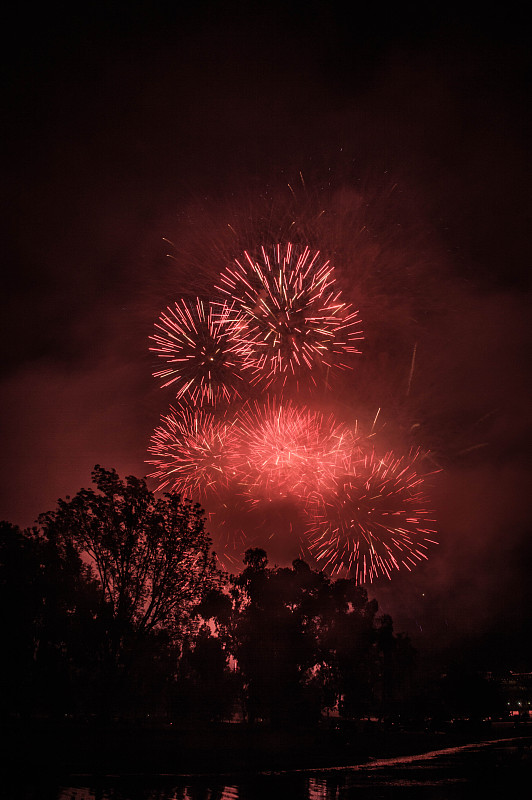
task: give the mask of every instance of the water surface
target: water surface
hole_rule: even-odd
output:
[[[319,770],[294,770],[272,773],[221,775],[107,775],[101,776],[81,775],[71,776],[61,783],[42,780],[26,782],[23,776],[5,786],[7,800],[284,800],[389,800],[399,798],[403,800],[460,800],[472,797],[474,793],[481,793],[483,800],[504,797],[512,800],[520,794],[523,781],[529,783],[532,776],[532,738],[516,738],[443,749],[421,755],[375,760],[365,764]]]

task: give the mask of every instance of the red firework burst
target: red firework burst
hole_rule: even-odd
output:
[[[205,500],[217,495],[235,475],[239,440],[234,425],[223,418],[216,418],[213,413],[204,409],[191,409],[178,405],[177,409],[171,408],[170,413],[161,419],[161,424],[153,433],[148,451],[153,457],[146,462],[157,468],[148,476],[158,481],[157,490],[167,489],[178,492],[196,500]]]
[[[254,502],[261,500],[275,501],[286,497],[304,499],[313,491],[321,491],[330,485],[340,465],[346,457],[351,445],[351,433],[342,425],[338,424],[331,414],[327,417],[319,412],[312,411],[289,401],[268,400],[264,403],[247,404],[239,415],[238,426],[242,440],[241,466],[242,480]]]
[[[247,326],[243,330],[248,351],[244,366],[252,371],[251,383],[266,388],[275,382],[280,387],[293,380],[298,385],[303,378],[306,385],[315,386],[323,383],[323,379],[329,369],[348,369],[347,355],[360,352],[356,344],[363,338],[358,311],[340,300],[340,292],[334,290],[333,268],[327,260],[323,262],[318,251],[288,243],[284,245],[278,244],[268,250],[263,246],[257,256],[244,251],[244,257],[222,273],[218,289],[231,297],[247,320]]]
[[[246,355],[246,348],[239,333],[242,326],[241,317],[229,303],[217,304],[216,308],[198,298],[193,302],[181,299],[162,313],[155,327],[159,332],[149,338],[156,344],[149,349],[168,363],[167,367],[153,373],[155,377],[163,379],[162,388],[172,385],[176,391],[176,398],[188,397],[194,403],[205,402],[215,405],[220,399],[229,400],[238,395],[243,381],[241,374],[242,362]]]
[[[349,473],[336,477],[333,491],[316,493],[307,506],[309,521],[307,531],[309,551],[319,566],[335,575],[347,575],[361,584],[371,582],[380,575],[390,578],[392,571],[403,567],[408,570],[427,557],[428,544],[435,544],[434,522],[424,490],[424,476],[420,468],[421,452],[416,450],[407,457],[396,457],[390,452],[380,459],[374,450],[365,454],[355,448]]]

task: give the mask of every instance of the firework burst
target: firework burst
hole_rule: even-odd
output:
[[[243,366],[251,371],[250,383],[266,389],[274,383],[278,388],[293,382],[298,389],[302,382],[311,387],[322,385],[330,369],[347,369],[351,367],[347,362],[349,354],[360,353],[357,343],[363,338],[358,312],[341,300],[339,291],[335,291],[333,269],[328,260],[322,260],[319,251],[312,251],[309,247],[289,244],[278,244],[268,249],[262,247],[258,256],[245,252],[244,257],[222,273],[218,288],[232,299],[247,320],[244,339],[249,349]]]
[[[162,379],[162,388],[172,385],[176,392],[176,398],[188,397],[193,403],[206,402],[214,405],[222,399],[227,401],[239,395],[243,381],[241,373],[242,361],[247,352],[241,337],[236,338],[242,324],[240,316],[231,304],[218,304],[215,311],[211,305],[198,298],[194,303],[182,298],[160,315],[159,322],[154,325],[157,331],[150,339],[156,344],[149,349],[166,361],[168,366],[153,373],[154,377]]]
[[[314,494],[307,506],[308,524],[307,529],[308,549],[319,566],[335,575],[347,575],[361,584],[371,582],[380,575],[390,579],[392,571],[403,567],[409,570],[426,558],[429,545],[435,543],[434,521],[424,489],[424,477],[420,463],[422,457],[419,450],[399,459],[389,452],[380,458],[374,450],[365,453],[356,447],[352,454],[349,472],[336,477],[333,491]]]
[[[327,416],[289,401],[284,401],[274,398],[262,403],[256,402],[247,404],[239,415],[238,426],[243,444],[241,466],[242,480],[254,501],[264,500],[273,501],[288,497],[303,500],[313,491],[320,491],[331,483],[340,463],[346,454],[346,446],[350,441],[349,431],[342,425],[338,424],[332,415]]]
[[[419,390],[416,355],[421,323],[415,322],[442,305],[432,288],[433,262],[412,224],[398,214],[396,183],[383,188],[384,204],[359,181],[345,186],[343,169],[341,183],[299,181],[275,192],[259,192],[212,208],[192,207],[182,217],[172,258],[180,269],[164,276],[164,290],[182,287],[211,301],[179,300],[159,317],[151,349],[165,365],[154,374],[164,386],[171,386],[184,407],[164,418],[151,439],[150,453],[158,488],[176,489],[202,500],[220,564],[237,568],[248,546],[277,547],[277,556],[286,562],[294,547],[329,574],[350,576],[362,585],[423,561],[435,536],[426,490],[425,454],[401,450],[405,441],[423,444],[411,425],[411,408]],[[385,433],[375,422],[367,435],[353,421],[353,406],[362,409],[381,404],[392,417]],[[353,381],[351,372],[363,337],[358,309],[362,306],[370,348]],[[334,415],[321,411],[323,399],[335,409]],[[334,390],[334,398],[328,399],[317,390]],[[334,267],[326,258],[334,253]]]
[[[170,413],[161,419],[161,425],[154,430],[148,450],[152,457],[146,462],[156,467],[149,476],[158,482],[157,490],[168,489],[188,496],[192,499],[202,500],[211,499],[222,491],[234,476],[236,468],[238,449],[238,439],[234,425],[225,419],[216,417],[214,413],[203,408],[192,409],[183,405],[171,409]]]

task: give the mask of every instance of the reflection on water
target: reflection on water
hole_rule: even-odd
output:
[[[532,770],[531,739],[524,738],[451,748],[418,756],[373,761],[363,765],[318,771],[298,771],[226,777],[218,776],[125,776],[79,777],[70,781],[70,785],[60,787],[42,783],[37,786],[29,786],[19,779],[16,785],[0,787],[7,790],[6,800],[137,800],[284,800],[398,800],[411,800],[466,800],[479,791],[485,800],[503,796],[514,797],[524,779],[529,781]]]
[[[308,800],[331,800],[335,800],[339,797],[338,792],[339,791],[338,787],[328,787],[326,780],[311,777],[308,781]]]
[[[83,787],[75,787],[61,788],[56,800],[138,800],[186,800],[240,800],[239,787],[231,785],[217,787],[207,786],[203,784],[194,785],[194,784],[177,787],[163,787],[156,789],[142,788],[144,780],[140,778],[136,782],[130,778],[126,779],[120,779],[118,786],[102,789]]]

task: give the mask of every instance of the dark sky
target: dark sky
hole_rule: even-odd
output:
[[[3,423],[1,517],[26,527],[63,497],[88,484],[94,463],[116,468],[120,474],[146,475],[146,448],[153,428],[172,399],[155,385],[147,342],[160,309],[190,287],[191,274],[206,286],[227,243],[227,222],[239,226],[240,243],[255,239],[263,231],[266,207],[274,221],[289,213],[338,255],[345,285],[360,306],[368,338],[355,385],[343,387],[342,403],[382,407],[397,429],[413,431],[443,469],[434,488],[442,541],[426,566],[375,589],[382,606],[418,637],[467,643],[494,664],[510,651],[518,664],[532,668],[529,624],[531,548],[530,195],[530,29],[523,12],[508,4],[482,14],[438,3],[346,11],[340,2],[222,3],[213,1],[178,10],[178,3],[115,3],[64,12],[50,5],[4,24],[4,169],[1,416]],[[411,395],[405,401],[404,384],[414,344],[417,356]],[[326,211],[320,223],[315,222],[317,207]]]

